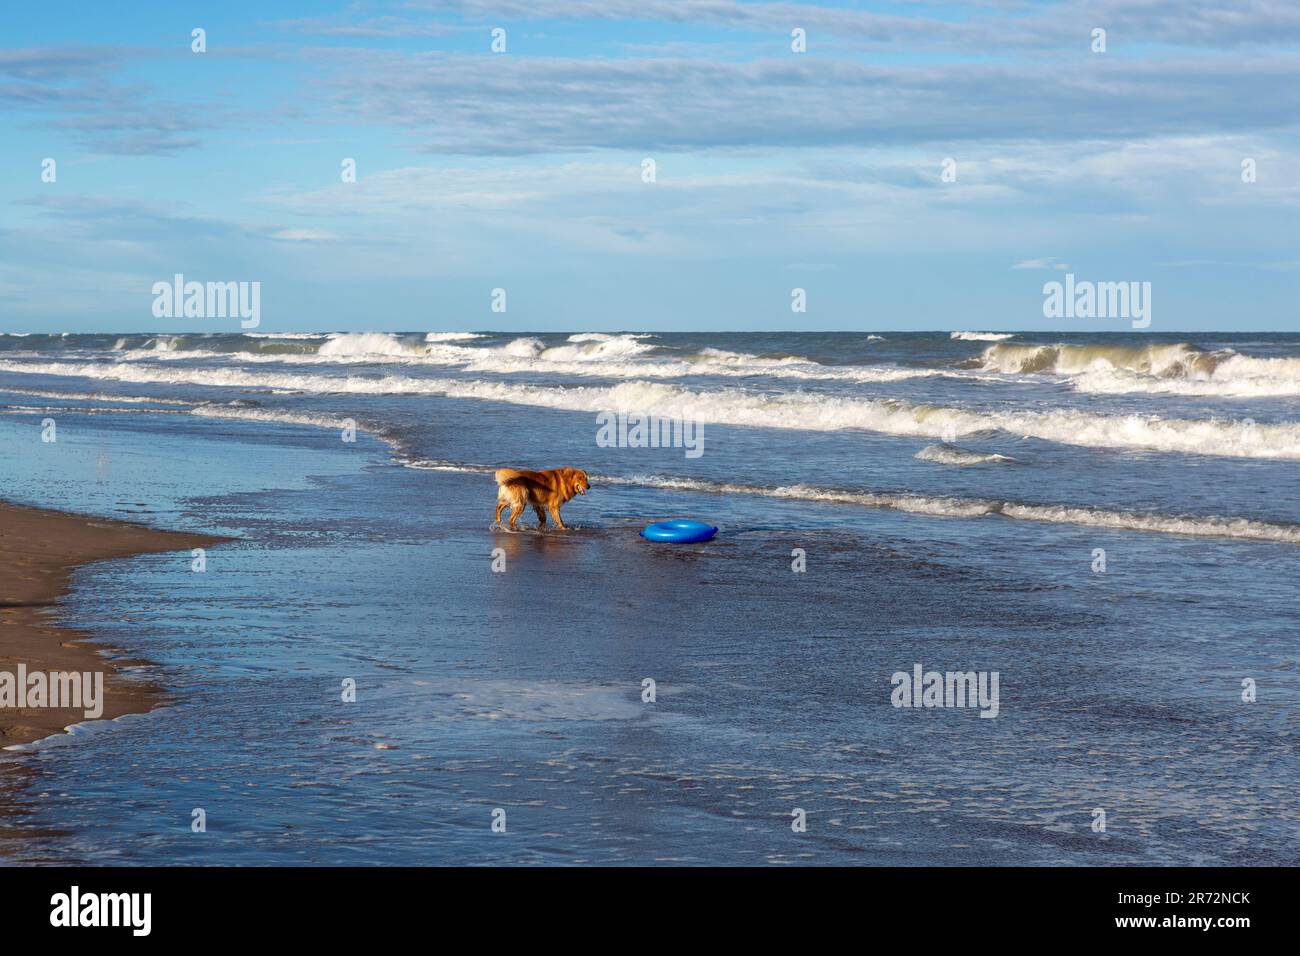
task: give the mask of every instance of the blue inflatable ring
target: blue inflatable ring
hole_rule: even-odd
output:
[[[678,519],[660,522],[647,526],[640,535],[648,540],[658,542],[691,543],[707,541],[716,535],[718,528],[700,521]]]

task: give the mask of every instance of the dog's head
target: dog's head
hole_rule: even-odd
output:
[[[583,470],[570,468],[566,470],[566,477],[570,492],[569,496],[571,497],[576,494],[581,494],[585,495],[589,489],[590,485],[587,473]]]

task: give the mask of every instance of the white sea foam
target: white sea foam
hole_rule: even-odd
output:
[[[744,494],[858,505],[932,515],[964,518],[997,515],[1012,519],[1195,536],[1224,537],[1300,544],[1300,525],[1266,522],[1240,518],[1209,516],[1178,516],[1117,511],[1062,505],[1041,505],[951,497],[935,497],[827,489],[803,484],[771,488],[648,476],[629,479],[630,483],[659,487],[729,494]],[[598,482],[606,479],[597,475],[593,480]]]
[[[243,332],[242,335],[249,338],[266,339],[304,340],[325,339],[332,333],[317,332]]]
[[[0,370],[19,373],[78,376],[104,380],[289,390],[313,393],[436,395],[575,411],[637,412],[725,425],[821,431],[863,430],[893,435],[950,439],[991,430],[1058,443],[1096,448],[1139,449],[1227,457],[1300,460],[1300,423],[1257,424],[1247,420],[1164,419],[1153,415],[1103,414],[1068,408],[1027,411],[993,411],[801,392],[760,392],[731,388],[697,391],[659,382],[631,381],[612,386],[556,387],[506,382],[401,376],[334,376],[254,370],[120,363],[45,362],[35,363],[0,360]]]
[[[809,359],[797,356],[764,357],[746,353],[740,353],[712,347],[705,347],[696,352],[692,361],[698,364],[768,367],[797,366],[813,364]]]
[[[538,355],[545,362],[601,362],[624,359],[644,354],[654,350],[655,346],[642,341],[643,336],[627,335],[614,336],[597,333],[588,333],[570,337],[568,341],[572,344],[544,349]]]
[[[941,443],[927,446],[915,454],[914,458],[945,464],[960,466],[966,466],[996,462],[1012,462],[1014,458],[1000,454],[978,452],[948,443]]]
[[[351,420],[335,416],[214,403],[194,404],[174,401],[167,404],[172,407],[155,408],[106,405],[81,407],[64,405],[46,406],[0,405],[0,411],[9,414],[71,413],[93,415],[129,414],[134,415],[192,415],[200,417],[324,428],[340,430],[351,426],[371,434],[397,448],[383,430],[372,426],[361,426]],[[153,400],[133,399],[110,396],[81,395],[76,393],[40,393],[34,391],[28,394],[52,397],[68,400],[101,400],[119,402],[153,402]]]
[[[930,369],[910,369],[874,366],[825,366],[799,356],[766,357],[708,347],[682,357],[668,356],[642,357],[656,348],[642,341],[645,336],[608,336],[583,333],[579,345],[545,348],[538,339],[519,339],[500,349],[467,349],[433,358],[460,365],[467,371],[501,374],[532,372],[591,377],[651,379],[702,376],[733,377],[753,377],[881,383],[936,376],[971,377],[969,373]]]
[[[583,342],[603,342],[621,339],[642,340],[656,337],[651,334],[645,333],[623,333],[619,334],[601,333],[578,333],[569,336],[567,341],[576,343]]]
[[[188,414],[188,410],[169,408],[152,408],[109,406],[95,406],[83,407],[63,405],[55,406],[5,405],[0,403],[0,413],[8,415],[61,414],[100,415],[160,415],[164,414],[175,415]]]
[[[354,420],[332,415],[250,407],[243,405],[208,402],[198,403],[141,397],[15,389],[0,389],[0,394],[14,393],[67,400],[90,400],[119,403],[158,404],[169,406],[162,408],[95,406],[86,407],[66,406],[0,406],[0,410],[10,413],[35,413],[58,412],[88,414],[190,415],[199,417],[312,427],[336,430],[353,427],[372,435],[399,451],[396,443],[383,428],[370,423],[358,423]]]
[[[471,357],[461,365],[467,371],[499,374],[522,373],[543,373],[587,377],[642,379],[657,379],[708,376],[732,378],[762,377],[774,379],[840,381],[880,383],[939,376],[968,377],[973,376],[943,370],[882,367],[821,366],[805,359],[775,360],[705,349],[689,359],[657,358],[634,361],[619,361],[615,358],[589,357],[585,360],[566,360],[555,350],[547,350],[538,356],[520,359],[494,352]]]
[[[335,416],[307,413],[300,413],[271,409],[250,408],[217,404],[201,404],[189,410],[194,416],[271,423],[298,425],[341,430],[348,426],[355,425],[354,421]],[[374,433],[374,429],[363,429]]]
[[[430,332],[426,334],[424,341],[428,343],[434,343],[471,340],[488,337],[484,334],[467,332]]]
[[[533,337],[526,337],[513,340],[505,346],[495,351],[503,355],[521,358],[535,358],[545,350],[545,345],[540,339]]]
[[[955,331],[950,333],[950,339],[966,341],[981,341],[998,342],[1007,340],[1013,338],[1016,333],[999,333],[964,331]]]
[[[739,494],[885,509],[942,517],[973,518],[1000,516],[1008,519],[1179,535],[1269,541],[1300,545],[1300,525],[1269,522],[1233,517],[1168,515],[1118,511],[1075,506],[1030,504],[984,499],[914,495],[831,489],[804,484],[768,487],[653,475],[620,476],[592,475],[593,484],[615,484],[729,495]],[[410,468],[490,474],[489,466],[420,459],[405,461]]]
[[[409,338],[392,333],[365,332],[361,333],[332,333],[327,340],[320,345],[316,353],[321,356],[364,357],[379,355],[406,358],[415,358],[424,353],[423,347]]]
[[[0,394],[19,394],[34,397],[83,401],[95,401],[140,404],[154,404],[174,406],[188,406],[194,403],[175,399],[140,396],[128,396],[103,393],[69,392],[9,386],[0,386]]]

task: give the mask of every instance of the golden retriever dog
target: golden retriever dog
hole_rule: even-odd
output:
[[[587,473],[579,469],[566,467],[542,471],[500,469],[495,472],[495,479],[498,485],[498,502],[496,510],[496,522],[500,524],[502,512],[508,507],[512,510],[508,522],[509,529],[514,532],[516,521],[530,504],[539,518],[539,529],[545,528],[548,512],[559,529],[568,530],[561,518],[560,508],[577,494],[586,494],[590,486]]]

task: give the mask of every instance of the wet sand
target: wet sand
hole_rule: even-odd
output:
[[[218,544],[222,539],[192,534],[161,531],[130,523],[0,503],[0,672],[16,676],[23,665],[27,674],[59,672],[103,672],[103,710],[99,720],[150,710],[162,697],[156,686],[122,675],[122,667],[138,662],[112,656],[111,649],[88,641],[91,635],[58,626],[54,614],[60,598],[69,590],[73,570],[88,563],[149,553],[181,551]],[[0,703],[0,747],[9,747],[59,733],[72,724],[86,721],[84,708],[20,707]]]

